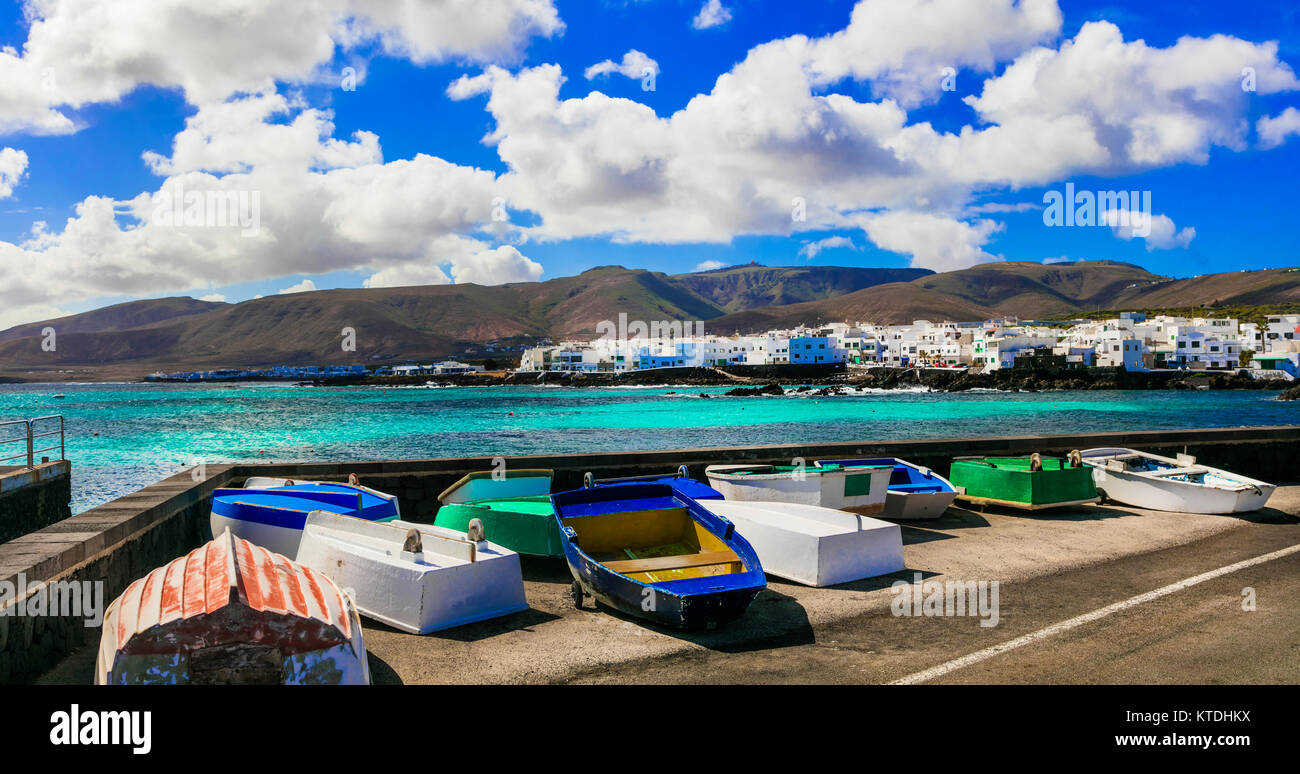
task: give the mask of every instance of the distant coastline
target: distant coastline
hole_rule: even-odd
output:
[[[851,389],[913,390],[921,388],[936,392],[961,392],[971,390],[994,390],[1010,392],[1124,390],[1244,390],[1297,392],[1300,382],[1252,377],[1248,369],[1131,371],[1112,367],[1044,368],[1013,368],[982,372],[956,368],[873,367],[852,369],[842,364],[775,364],[747,366],[662,368],[637,371],[599,373],[491,371],[462,374],[393,376],[356,375],[316,379],[291,378],[237,377],[215,381],[155,380],[107,380],[102,382],[26,381],[0,376],[0,384],[28,385],[123,384],[191,385],[196,387],[245,386],[255,385],[317,387],[465,387],[546,386],[589,389],[607,387],[734,387],[736,395],[776,394],[770,387],[793,388],[807,386],[828,395]]]
[[[735,395],[762,394],[753,390],[771,385],[786,387],[813,386],[831,395],[838,389],[927,389],[938,392],[960,392],[975,389],[1010,391],[1086,390],[1185,390],[1189,389],[1282,391],[1294,385],[1280,379],[1254,379],[1246,369],[1212,372],[1184,370],[1132,372],[1119,368],[1002,369],[979,374],[962,369],[882,367],[858,369],[830,366],[797,364],[703,368],[670,368],[618,373],[500,372],[441,376],[359,377],[316,381],[312,386],[430,386],[447,387],[552,385],[577,388],[632,387],[735,386]]]

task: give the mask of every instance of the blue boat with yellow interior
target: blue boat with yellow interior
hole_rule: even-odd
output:
[[[710,629],[740,617],[767,582],[757,554],[730,521],[707,510],[708,500],[694,499],[681,488],[662,482],[623,482],[615,486],[596,486],[552,495],[566,559],[574,579],[574,603],[580,607],[586,595],[613,609],[665,626],[682,629]]]

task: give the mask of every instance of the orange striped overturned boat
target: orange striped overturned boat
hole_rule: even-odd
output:
[[[106,612],[96,667],[95,684],[369,684],[370,677],[359,617],[351,599],[323,574],[232,535],[228,528],[218,538],[133,582]]]

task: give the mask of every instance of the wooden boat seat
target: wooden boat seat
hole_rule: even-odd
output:
[[[1181,475],[1191,475],[1204,474],[1209,471],[1202,467],[1192,466],[1194,467],[1178,467],[1146,472],[1148,475],[1158,477],[1165,477]]]
[[[903,485],[892,485],[888,488],[893,492],[912,493],[929,493],[942,491],[942,487],[937,485],[919,484],[907,484]]]
[[[735,552],[729,549],[721,551],[709,551],[683,555],[612,561],[607,561],[602,564],[610,570],[622,574],[680,569],[741,561]]]

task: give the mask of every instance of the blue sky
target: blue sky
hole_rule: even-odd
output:
[[[333,121],[332,138],[347,142],[357,132],[374,133],[385,165],[423,155],[486,172],[499,183],[514,167],[502,158],[506,145],[484,144],[483,137],[504,121],[487,108],[505,79],[460,100],[448,96],[448,85],[498,64],[511,78],[540,65],[556,64],[564,74],[559,100],[580,100],[594,91],[642,104],[663,120],[683,110],[762,44],[796,35],[822,39],[848,27],[855,2],[724,0],[730,19],[704,30],[692,27],[703,0],[555,1],[561,28],[516,41],[511,55],[494,57],[466,51],[422,57],[395,51],[378,37],[337,48],[308,78],[270,76],[276,93],[296,106],[265,121],[286,127],[304,107],[321,111]],[[980,260],[1115,259],[1171,276],[1298,265],[1295,173],[1300,170],[1300,137],[1263,149],[1256,122],[1300,104],[1300,93],[1290,87],[1246,95],[1240,113],[1212,119],[1246,126],[1237,148],[1209,142],[1202,159],[1166,158],[1154,163],[1115,163],[1104,169],[1083,165],[1025,185],[981,182],[960,185],[961,207],[945,206],[942,218],[964,224],[989,223],[987,235],[970,243]],[[173,142],[202,106],[246,98],[248,91],[203,93],[160,76],[121,89],[121,94],[53,104],[77,129],[52,133],[10,122],[0,146],[26,154],[26,164],[0,205],[0,240],[26,252],[0,252],[0,267],[9,277],[50,257],[70,264],[108,262],[95,241],[74,240],[64,226],[86,197],[103,196],[122,202],[158,190],[167,175],[149,167],[142,154],[173,155]],[[570,275],[602,263],[685,273],[705,262],[879,266],[927,265],[917,252],[900,249],[916,241],[915,231],[899,239],[844,224],[846,218],[898,208],[867,195],[857,206],[844,206],[822,227],[795,228],[794,233],[764,233],[730,211],[716,219],[742,222],[708,231],[702,240],[664,238],[662,225],[631,237],[616,227],[550,227],[569,211],[529,210],[525,202],[545,200],[545,178],[526,182],[530,194],[510,195],[512,226],[544,228],[527,236],[461,228],[455,235],[475,240],[471,251],[513,245],[521,256],[513,265],[540,264],[540,278]],[[220,273],[225,247],[206,255],[177,255],[166,260],[199,267],[192,287],[182,280],[96,282],[147,268],[111,269],[67,286],[4,301],[20,307],[30,296],[30,314],[71,313],[131,298],[171,295],[220,296],[232,302],[275,292],[309,278],[316,288],[358,287],[383,267],[368,263],[364,252],[385,240],[350,237],[354,242],[311,248],[357,254],[355,260],[334,257],[317,273],[309,258],[287,262],[282,273],[268,260]],[[1276,64],[1285,69],[1300,66],[1300,10],[1295,5],[1247,0],[1230,4],[1206,0],[1128,5],[1060,0],[1061,28],[1037,43],[1053,50],[1099,19],[1117,25],[1126,44],[1142,38],[1149,48],[1173,48],[1183,37],[1229,36],[1255,44],[1277,41]],[[1080,189],[1150,190],[1154,212],[1176,223],[1174,245],[1156,249],[1145,239],[1123,239],[1110,228],[1056,228],[1045,225],[1040,210],[1045,190],[1059,190],[1068,180]],[[1027,44],[1013,48],[988,70],[963,66],[956,71],[956,91],[929,96],[905,108],[908,125],[927,123],[939,134],[986,128],[992,123],[961,98],[980,95],[987,81],[1004,73]],[[643,52],[659,64],[653,92],[642,90],[640,79],[614,74],[587,80],[584,69],[607,58],[617,63],[630,49]],[[871,78],[849,76],[817,85],[814,95],[840,94],[863,104],[898,95]],[[5,45],[19,56],[30,34],[20,5],[7,3],[0,12]],[[419,244],[384,245],[386,267],[433,261]],[[300,234],[273,222],[278,252],[299,250]],[[355,91],[341,90],[332,75],[351,65],[364,73]],[[828,247],[811,256],[799,252],[805,244],[838,235],[853,247]],[[976,212],[969,208],[985,203],[1034,205],[1023,211]],[[632,133],[601,141],[635,148],[647,139]],[[35,222],[62,239],[32,241]],[[1229,110],[1208,99],[1189,108],[1210,113]],[[134,222],[118,208],[118,226],[129,230]],[[220,177],[225,172],[198,164],[187,167]],[[1177,137],[1177,116],[1160,129]],[[589,195],[586,206],[599,205],[600,194]],[[167,241],[159,252],[184,250]],[[843,180],[834,195],[847,199]],[[0,327],[23,320],[0,317]],[[456,266],[442,267],[449,281]]]

